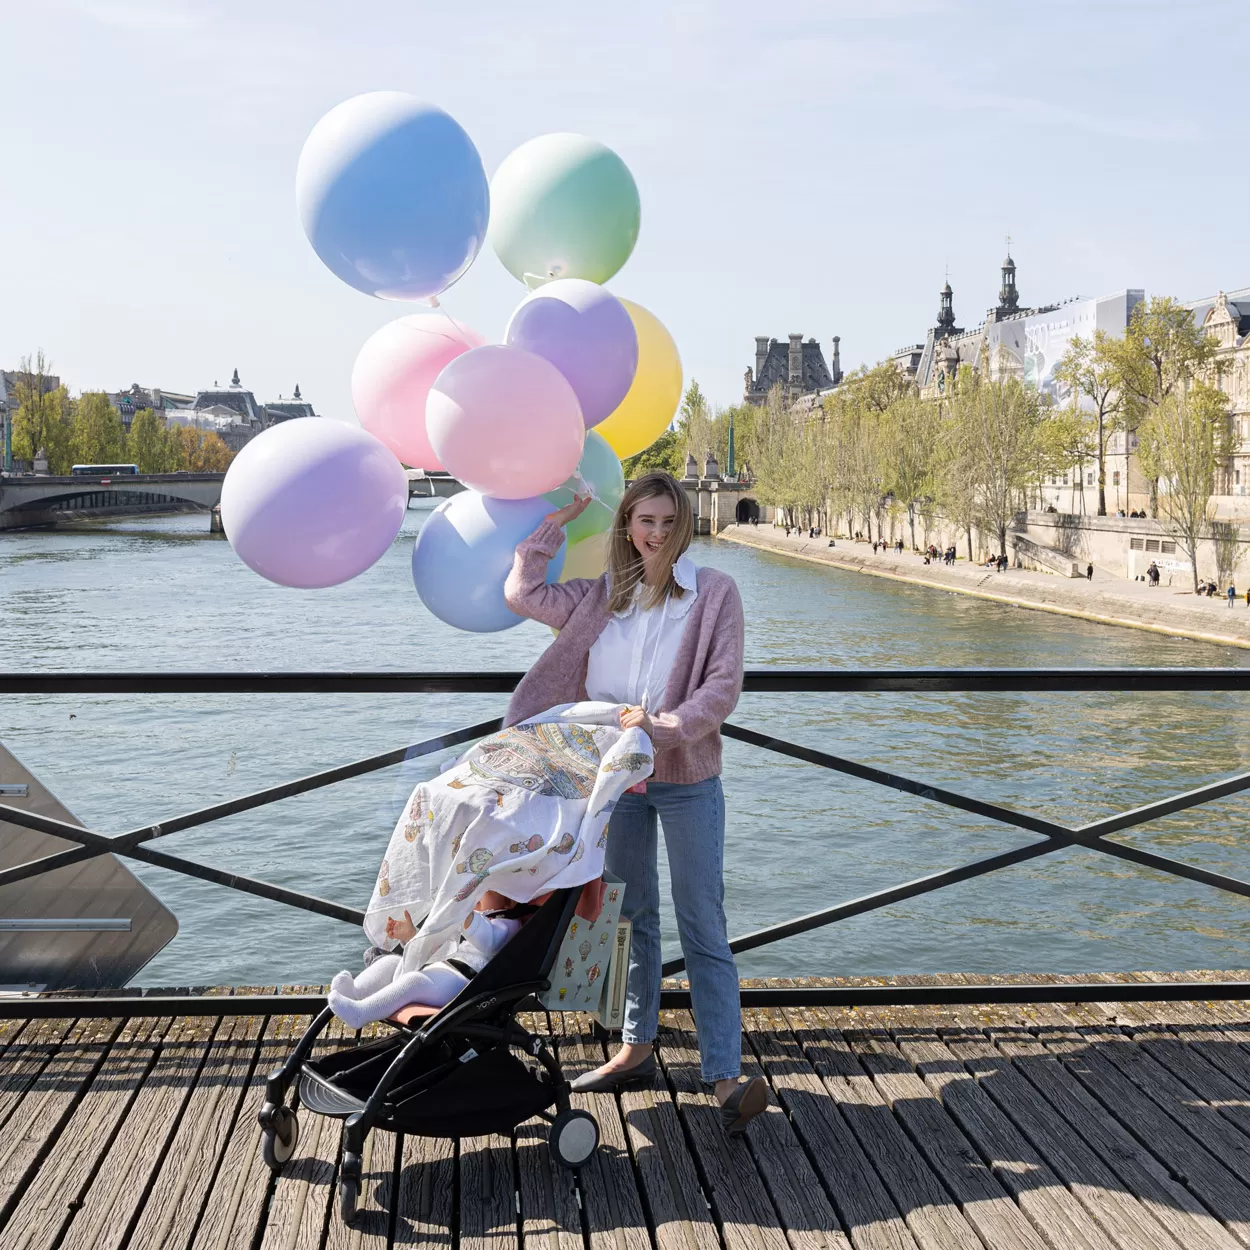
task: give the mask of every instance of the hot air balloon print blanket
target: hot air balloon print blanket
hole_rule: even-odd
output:
[[[396,824],[365,916],[364,931],[375,948],[393,951],[397,941],[386,938],[387,920],[411,916],[418,932],[403,948],[403,972],[418,970],[450,953],[481,894],[490,889],[521,903],[556,889],[581,885],[602,876],[609,818],[622,792],[651,775],[654,753],[650,739],[641,728],[620,729],[618,704],[581,702],[558,706],[480,741],[438,777],[416,785]]]

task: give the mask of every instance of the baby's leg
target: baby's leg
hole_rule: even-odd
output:
[[[438,964],[424,970],[404,973],[366,997],[355,1001],[331,991],[328,1001],[335,1014],[352,1028],[363,1028],[366,1023],[383,1019],[405,1006],[415,1003],[433,1006],[444,1006],[467,982],[467,978],[445,965]]]
[[[398,953],[379,957],[354,977],[346,971],[336,974],[331,983],[330,990],[343,998],[358,1000],[391,983],[402,962],[402,958]]]

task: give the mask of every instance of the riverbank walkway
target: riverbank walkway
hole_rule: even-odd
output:
[[[1245,971],[1069,978],[1107,983],[1107,1002],[985,1006],[751,1009],[745,1013],[744,1068],[770,1082],[773,1105],[740,1140],[725,1140],[712,1100],[698,1079],[697,1047],[689,1014],[665,1012],[660,1042],[663,1072],[652,1089],[577,1098],[601,1123],[602,1148],[576,1176],[553,1165],[541,1121],[521,1126],[513,1136],[448,1141],[370,1134],[358,1222],[348,1229],[338,1219],[336,1193],[340,1122],[303,1113],[295,1156],[278,1177],[262,1164],[257,1119],[265,1073],[287,1053],[307,1016],[0,1020],[0,1250],[327,1248],[422,1246],[462,1250],[830,1250],[979,1250],[1114,1250],[1140,1247],[1227,1250],[1250,1245],[1250,1002],[1117,1002],[1117,982],[1246,979]],[[586,1017],[531,1017],[528,1024],[551,1033],[567,1071],[586,1070],[606,1053]],[[970,978],[896,978],[894,985],[969,984]],[[886,980],[753,983],[792,986],[891,984]]]
[[[1093,580],[1073,579],[1037,571],[1010,569],[1000,573],[960,558],[955,565],[924,564],[922,555],[911,551],[873,553],[871,543],[838,537],[831,548],[827,536],[809,540],[805,532],[787,537],[782,528],[735,524],[720,532],[719,538],[829,566],[1096,622],[1139,629],[1239,647],[1250,647],[1250,611],[1243,596],[1249,582],[1241,584],[1241,596],[1230,610],[1224,597],[1197,597],[1180,578],[1156,588],[1095,568]]]

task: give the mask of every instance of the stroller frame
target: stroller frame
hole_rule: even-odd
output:
[[[523,1028],[514,1017],[526,999],[550,989],[549,975],[564,936],[572,920],[583,887],[555,891],[474,978],[445,1006],[409,1025],[387,1020],[397,1032],[393,1036],[341,1048],[312,1062],[313,1046],[334,1017],[328,1006],[315,1017],[283,1064],[267,1076],[265,1102],[259,1113],[264,1163],[278,1172],[293,1155],[299,1134],[296,1111],[287,1104],[287,1094],[299,1078],[303,1105],[317,1113],[344,1118],[339,1178],[340,1216],[348,1224],[355,1218],[362,1179],[362,1155],[367,1134],[376,1126],[429,1136],[475,1135],[472,1129],[444,1133],[446,1117],[435,1114],[428,1127],[422,1127],[420,1113],[404,1116],[405,1104],[458,1077],[463,1066],[480,1059],[521,1068],[510,1052],[518,1050],[538,1061],[542,1070],[526,1087],[529,1097],[498,1113],[491,1131],[505,1131],[536,1114],[550,1122],[549,1145],[556,1162],[568,1168],[580,1168],[598,1147],[599,1127],[591,1114],[571,1107],[569,1085],[554,1055],[541,1037]],[[390,1059],[366,1098],[338,1085]],[[515,981],[509,975],[514,964],[526,965],[538,975]],[[433,1059],[433,1066],[417,1071],[423,1059]]]

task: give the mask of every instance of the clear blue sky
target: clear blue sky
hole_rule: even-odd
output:
[[[630,4],[502,0],[434,4],[419,0],[5,0],[0,8],[4,134],[0,210],[0,365],[43,347],[74,391],[141,384],[190,391],[238,371],[262,401],[300,386],[323,414],[350,417],[349,373],[357,350],[374,328],[409,308],[375,301],[340,284],[317,260],[296,222],[292,181],[300,145],[317,118],[343,98],[377,88],[403,89],[442,105],[470,131],[491,174],[512,147],[548,130],[584,131],[616,148],[641,186],[643,218],[638,248],[611,288],[649,307],[671,328],[690,376],[718,403],[737,401],[756,334],[842,337],[844,368],[875,360],[924,335],[948,264],[960,325],[974,325],[994,299],[1008,230],[1024,304],[1140,286],[1186,299],[1250,285],[1249,182],[1245,109],[1250,30],[1244,3],[1094,0],[1024,4],[903,0],[630,0]],[[488,249],[443,300],[453,314],[497,340],[522,290]]]

